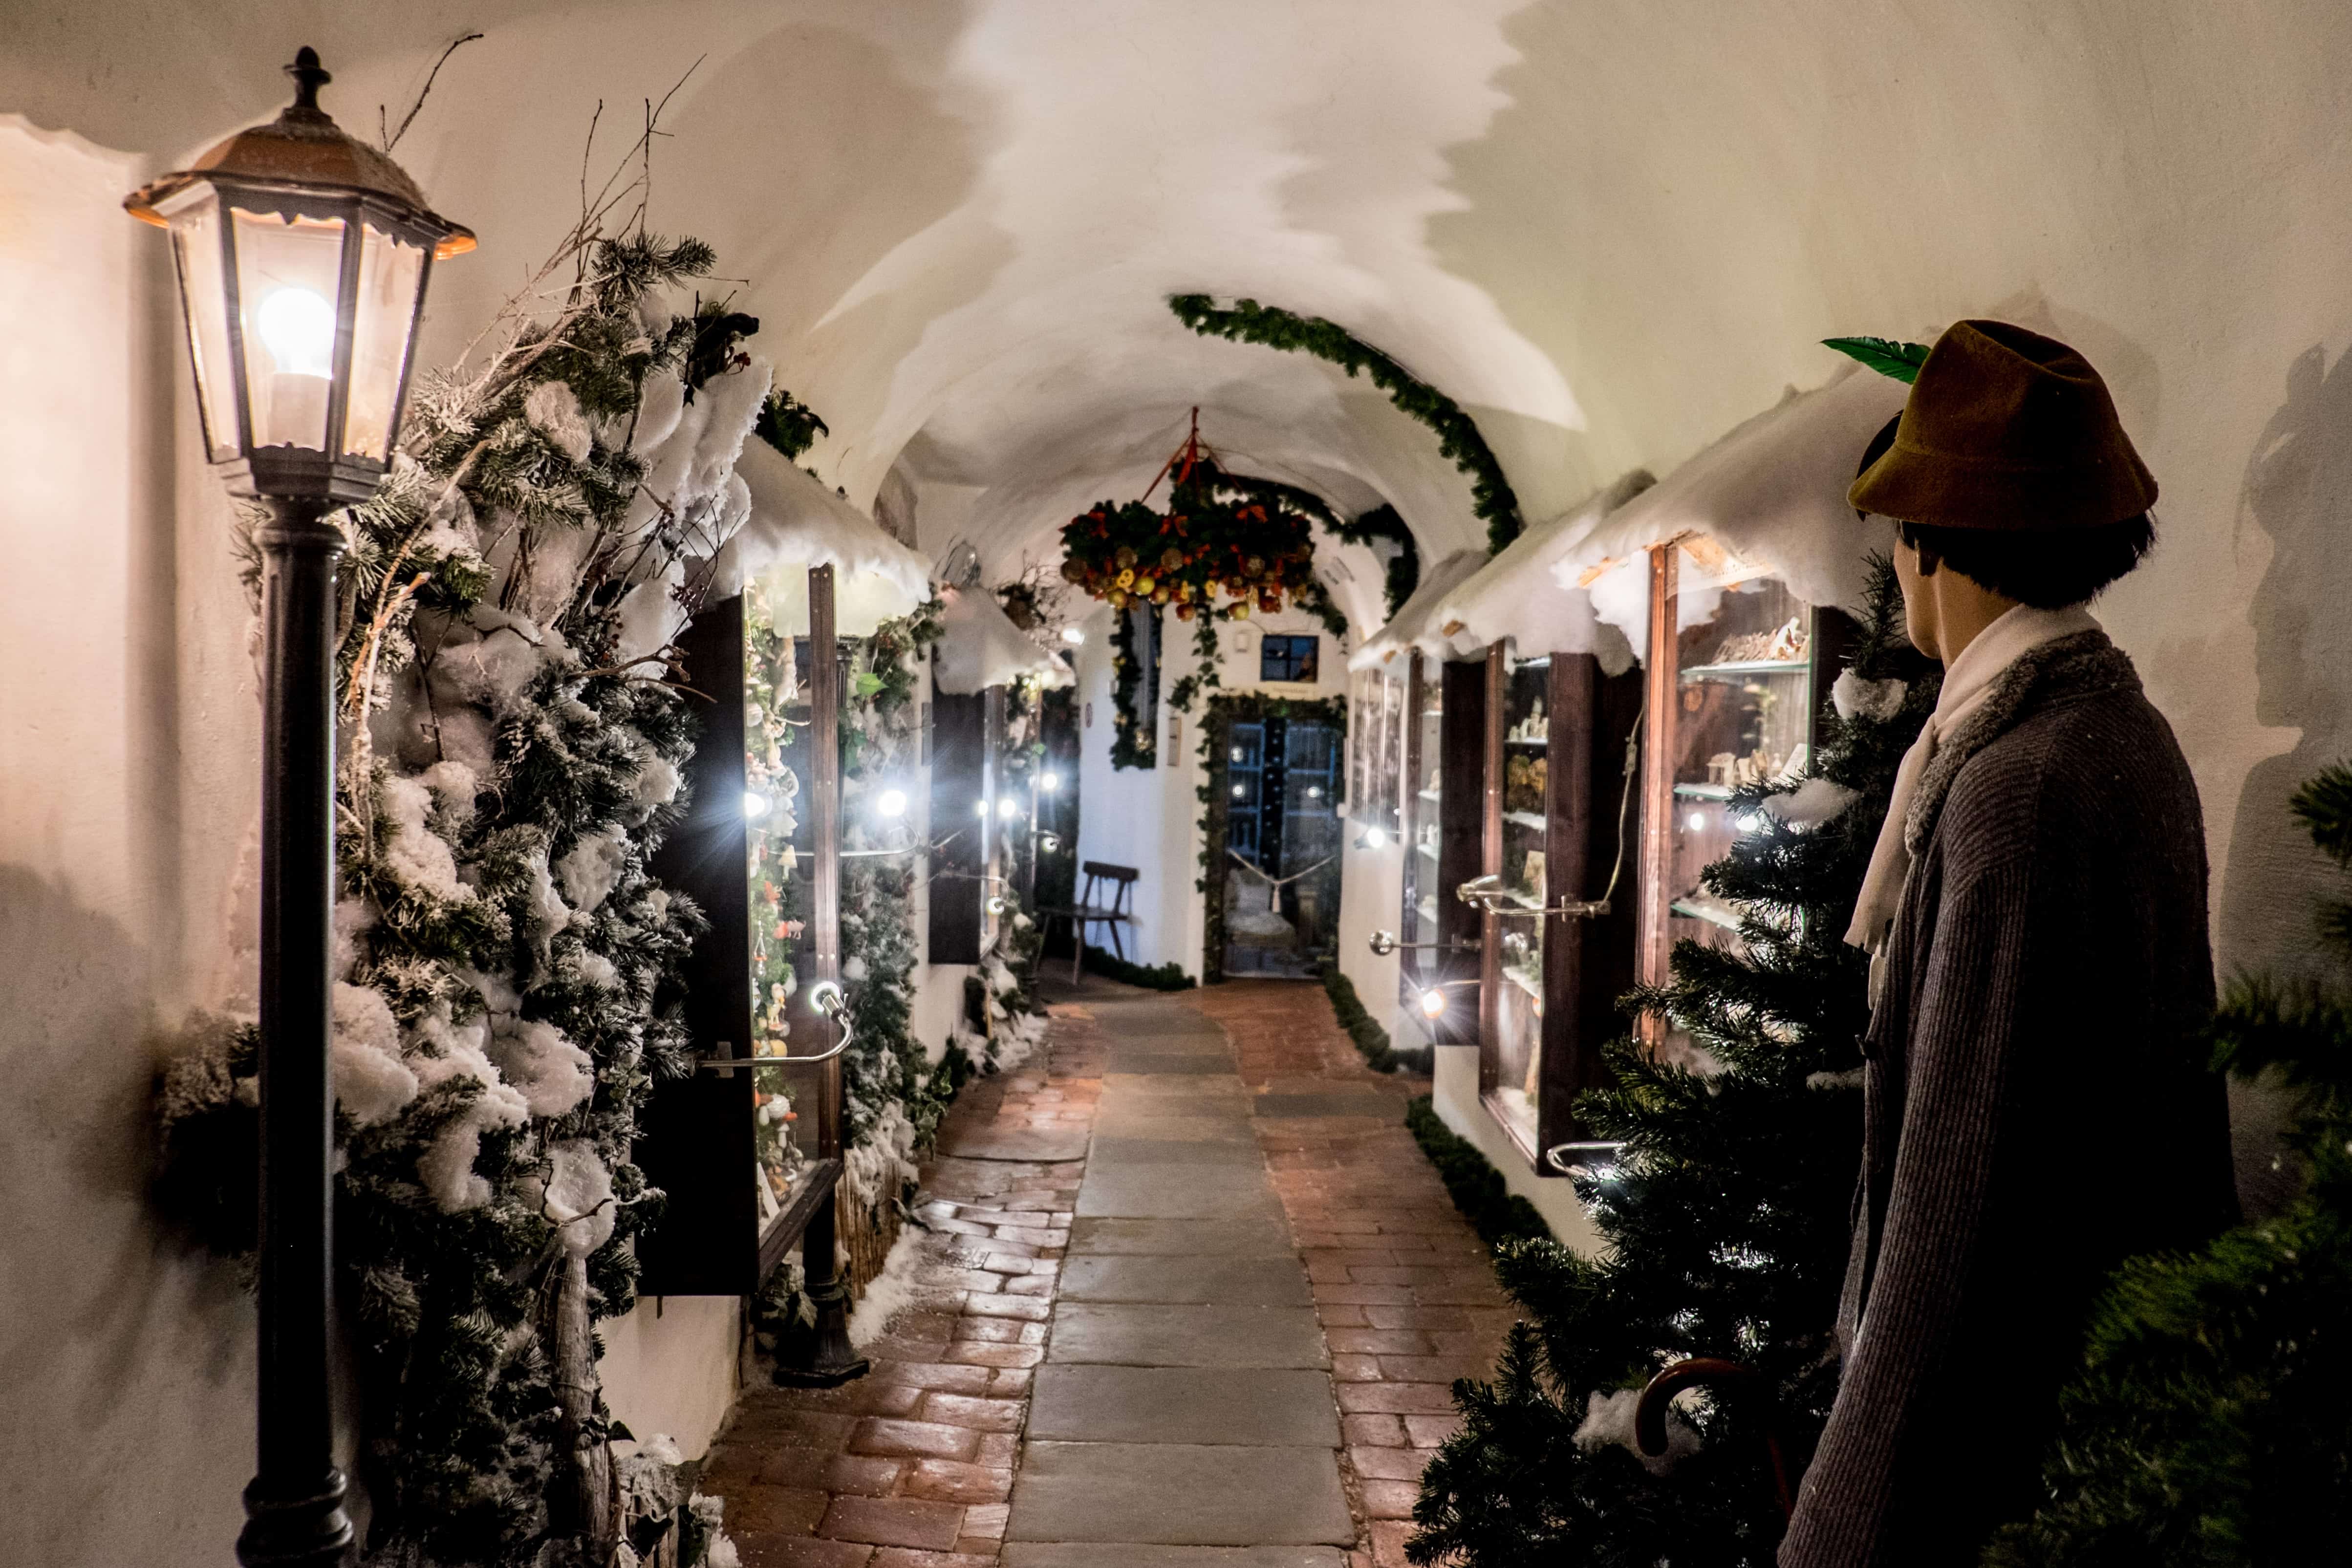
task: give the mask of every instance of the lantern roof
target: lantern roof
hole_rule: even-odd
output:
[[[215,180],[332,191],[374,198],[441,232],[436,245],[436,260],[473,251],[477,239],[471,231],[432,212],[416,184],[388,155],[347,134],[316,103],[319,88],[332,80],[312,48],[304,46],[286,70],[298,83],[297,98],[274,120],[234,133],[200,156],[190,169],[166,173],[126,197],[124,206],[134,217],[161,225],[167,222],[157,208],[191,185]]]

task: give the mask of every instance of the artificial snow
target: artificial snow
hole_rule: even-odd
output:
[[[1626,1388],[1609,1392],[1594,1391],[1589,1396],[1587,1414],[1572,1435],[1572,1442],[1589,1453],[1612,1445],[1626,1448],[1653,1475],[1664,1475],[1701,1447],[1698,1433],[1671,1403],[1666,1413],[1667,1452],[1654,1458],[1642,1452],[1636,1439],[1635,1427],[1642,1389]],[[1676,1395],[1676,1404],[1692,1394]]]
[[[550,1169],[541,1198],[541,1214],[555,1226],[564,1249],[576,1256],[588,1257],[610,1240],[615,1222],[615,1197],[610,1173],[593,1145],[582,1139],[555,1144],[549,1151]]]
[[[602,904],[626,867],[627,841],[615,831],[581,836],[573,849],[558,862],[555,869],[564,898],[574,910],[591,912]]]
[[[1016,628],[991,594],[980,591],[942,588],[941,636],[933,652],[933,669],[939,690],[950,695],[968,695],[1027,676],[1038,676],[1046,687],[1074,685],[1075,675],[1058,656],[1046,653]]]
[[[1432,618],[1441,601],[1486,566],[1488,559],[1483,551],[1463,549],[1424,570],[1414,591],[1381,628],[1372,633],[1347,660],[1349,670],[1372,669],[1390,663],[1400,652],[1412,648],[1432,624]]]
[[[485,1020],[478,1019],[460,1026],[452,1023],[446,1002],[420,1020],[415,1031],[419,1047],[408,1059],[423,1092],[465,1078],[481,1086],[478,1093],[447,1122],[416,1162],[419,1180],[445,1213],[486,1206],[492,1195],[488,1181],[473,1171],[482,1133],[495,1127],[520,1127],[528,1121],[531,1109],[522,1094],[505,1081],[484,1051]]]
[[[330,1054],[336,1100],[356,1125],[363,1128],[388,1121],[413,1102],[420,1089],[417,1076],[403,1060],[400,1027],[381,992],[339,981],[332,985],[332,1030]]]
[[[535,386],[524,398],[524,415],[529,423],[575,465],[584,465],[592,454],[593,435],[575,392],[567,383],[551,380]]]
[[[379,833],[382,841],[381,862],[400,882],[445,902],[465,902],[475,896],[459,880],[452,847],[426,825],[436,806],[436,792],[423,779],[393,777],[383,779],[380,791]],[[466,796],[470,811],[471,790]]]
[[[919,1304],[922,1270],[932,1260],[928,1244],[934,1239],[932,1233],[909,1224],[901,1228],[886,1257],[881,1270],[867,1283],[848,1320],[847,1333],[853,1345],[866,1345],[884,1335],[894,1318]]]
[[[592,1094],[595,1082],[592,1058],[551,1022],[494,1013],[488,1054],[508,1083],[517,1089],[532,1114],[544,1117],[560,1116],[575,1109]]]
[[[1824,778],[1815,777],[1804,780],[1791,792],[1769,796],[1759,804],[1762,811],[1793,829],[1810,829],[1834,819],[1860,798],[1857,791]]]
[[[1908,392],[1904,384],[1856,365],[1811,392],[1789,392],[1777,406],[1744,423],[1601,522],[1551,565],[1555,582],[1572,589],[1600,568],[1602,575],[1590,581],[1597,614],[1621,628],[1638,651],[1646,643],[1648,548],[1693,534],[1718,549],[1685,553],[1683,591],[1722,586],[1738,577],[1777,576],[1801,601],[1836,606],[1860,603],[1868,586],[1868,554],[1891,548],[1893,534],[1885,519],[1858,517],[1844,500],[1864,451],[1877,429],[1901,411]],[[1624,577],[1642,584],[1641,591],[1603,593],[1601,585]],[[1685,607],[1681,622],[1686,626],[1706,620]]]
[[[1832,703],[1840,717],[1850,721],[1859,716],[1877,723],[1891,719],[1900,708],[1907,694],[1907,683],[1899,679],[1871,681],[1859,676],[1852,668],[1842,671],[1831,687]]]
[[[1530,528],[1468,579],[1440,593],[1412,636],[1426,653],[1459,658],[1475,656],[1491,643],[1511,639],[1525,656],[1549,652],[1594,653],[1612,676],[1632,666],[1633,649],[1613,623],[1599,616],[1591,599],[1575,581],[1558,581],[1552,569],[1607,518],[1655,483],[1647,470],[1634,469],[1557,517]]]
[[[929,564],[922,557],[886,533],[860,511],[762,440],[745,443],[734,474],[744,486],[749,515],[715,558],[710,591],[715,595],[733,593],[756,579],[769,580],[772,605],[780,626],[806,624],[805,572],[810,567],[835,567],[836,627],[841,635],[870,635],[880,621],[908,613],[931,595]]]

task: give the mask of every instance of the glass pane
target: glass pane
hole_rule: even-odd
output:
[[[1792,776],[1806,766],[1811,705],[1809,610],[1778,580],[1767,579],[1737,584],[1726,590],[1711,620],[1684,628],[1680,635],[1674,753],[1675,844],[1670,932],[1713,946],[1737,948],[1739,912],[1699,885],[1703,868],[1720,859],[1748,825],[1731,801],[1737,789]]]
[[[327,451],[326,422],[334,357],[343,222],[340,219],[291,218],[234,208],[239,297],[255,447],[289,445]]]
[[[229,354],[222,238],[217,194],[203,187],[198,197],[169,214],[200,404],[211,460],[225,461],[236,456],[240,433],[235,398],[234,369]]]
[[[823,1039],[793,1040],[789,1012],[814,960],[809,853],[813,846],[801,784],[810,771],[806,573],[785,571],[747,585],[744,594],[745,660],[745,810],[748,826],[753,1036],[751,1055],[763,1059],[814,1054],[825,1046]],[[754,1074],[756,1182],[761,1229],[789,1203],[814,1148],[814,1117],[803,1123],[793,1103],[796,1094],[815,1087],[814,1071],[764,1068]],[[775,591],[798,578],[798,595]]]
[[[425,255],[424,248],[363,223],[355,307],[350,400],[343,446],[344,453],[382,462],[387,460],[402,374],[415,314],[417,289]]]
[[[1541,909],[1549,892],[1548,858],[1550,715],[1548,710],[1549,658],[1512,661],[1505,697],[1503,881],[1518,910]],[[1502,985],[1497,999],[1494,1103],[1525,1146],[1535,1146],[1539,1112],[1545,982],[1544,956],[1545,920],[1516,913],[1498,922]]]

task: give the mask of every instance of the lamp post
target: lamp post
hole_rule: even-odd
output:
[[[431,213],[415,184],[390,159],[343,133],[317,105],[317,90],[331,78],[307,47],[289,68],[298,96],[275,121],[230,136],[187,170],[167,174],[125,198],[128,212],[171,233],[207,454],[236,496],[261,500],[269,518],[255,534],[263,566],[264,665],[257,1458],[236,1552],[242,1563],[325,1568],[342,1560],[353,1538],[333,1453],[330,1349],[332,1316],[330,931],[334,894],[334,577],[344,539],[327,514],[372,495],[391,458],[431,262],[473,249],[472,233]]]

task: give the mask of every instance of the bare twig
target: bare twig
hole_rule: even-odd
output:
[[[391,153],[420,111],[434,85],[439,70],[454,52],[464,44],[482,38],[485,35],[478,33],[467,33],[452,41],[434,65],[417,96],[396,130],[385,133],[386,111],[384,106],[379,105],[380,135],[383,150],[387,155]]]

